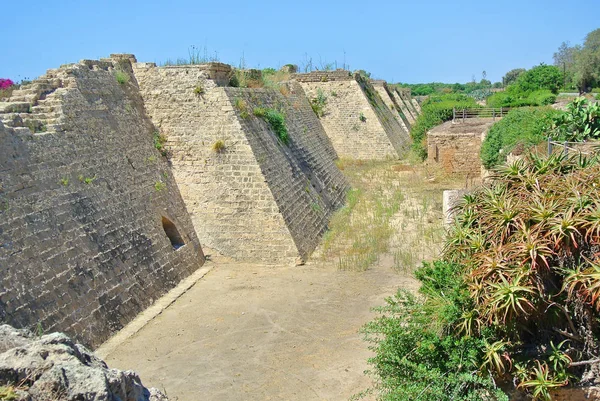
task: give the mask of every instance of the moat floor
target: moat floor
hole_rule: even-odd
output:
[[[399,287],[414,288],[414,279],[397,274],[388,266],[377,266],[364,272],[338,271],[335,266],[325,266],[316,261],[303,266],[287,267],[221,263],[217,258],[211,271],[173,304],[136,334],[105,358],[110,367],[137,370],[145,385],[164,389],[171,400],[185,401],[200,400],[344,400],[370,386],[370,379],[363,374],[370,351],[357,330],[375,315],[369,309],[380,304]]]
[[[372,163],[358,163],[342,165],[354,188],[360,188],[362,194],[350,217],[332,224],[342,233],[318,249],[305,266],[272,266],[236,263],[221,257],[212,257],[206,266],[212,269],[185,293],[133,336],[102,354],[110,367],[137,370],[145,385],[165,390],[171,400],[186,401],[264,400],[341,401],[371,387],[371,379],[364,374],[371,353],[359,332],[361,327],[375,316],[372,307],[383,305],[385,297],[394,294],[399,287],[415,291],[418,285],[411,273],[416,265],[437,255],[443,232],[441,208],[442,188],[456,187],[457,182],[432,179],[420,170],[392,161]],[[390,248],[377,255],[378,262],[363,271],[337,269],[364,241],[365,233],[380,241],[388,241]],[[389,238],[379,233],[386,231],[373,225],[377,215],[386,212],[394,203],[398,206],[389,223],[392,233]]]

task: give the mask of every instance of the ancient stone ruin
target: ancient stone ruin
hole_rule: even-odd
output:
[[[407,148],[409,119],[417,113],[408,95],[346,71],[300,73],[277,89],[251,89],[230,87],[231,67],[222,63],[158,67],[151,63],[138,63],[133,55],[126,54],[61,66],[17,90],[0,104],[0,297],[0,320],[16,327],[64,332],[94,349],[205,262],[201,245],[238,260],[293,264],[305,261],[319,242],[333,213],[343,205],[349,184],[335,164],[337,157],[372,159],[397,158]],[[311,100],[320,91],[327,93],[329,104],[320,120],[311,107]]]
[[[294,79],[298,81],[310,99],[320,96],[327,96],[327,103],[321,122],[338,155],[343,158],[368,159],[375,159],[396,158],[404,154],[409,142],[409,135],[406,126],[401,125],[382,97],[375,89],[369,80],[357,73],[353,74],[344,70],[334,71],[316,71],[304,74],[295,74]]]

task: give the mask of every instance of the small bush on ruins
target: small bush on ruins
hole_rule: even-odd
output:
[[[539,400],[550,400],[550,389],[593,380],[600,358],[600,163],[598,157],[586,158],[579,155],[541,157],[530,155],[496,171],[492,180],[479,189],[465,196],[449,231],[441,261],[425,265],[415,274],[422,284],[419,297],[400,292],[379,310],[380,316],[363,330],[377,355],[371,360],[381,400],[496,400],[507,399],[494,385],[507,389],[516,388]]]
[[[365,115],[361,112],[359,115],[359,120],[364,123],[365,121],[366,123],[367,119]]]
[[[249,114],[247,105],[246,101],[240,98],[236,98],[234,102],[234,106],[240,111],[240,116],[245,119],[249,117]]]
[[[200,96],[205,93],[205,90],[202,84],[203,83],[198,82],[194,89],[194,94],[198,96]]]
[[[168,155],[168,151],[164,146],[167,141],[167,140],[166,136],[165,136],[158,131],[153,132],[153,144],[155,148],[156,149],[160,152],[163,157],[167,157]]]
[[[324,111],[327,103],[327,97],[322,90],[320,87],[317,91],[317,96],[311,99],[310,102],[312,109],[318,118],[320,118],[324,115]]]
[[[424,160],[427,156],[426,145],[426,133],[432,128],[448,120],[452,119],[454,108],[477,108],[481,107],[474,99],[465,95],[455,94],[440,95],[430,96],[421,106],[422,112],[418,117],[415,123],[412,125],[410,134],[413,141],[412,147],[412,151],[420,160]]]
[[[289,143],[289,138],[287,128],[285,122],[285,116],[280,112],[274,109],[257,107],[253,111],[254,115],[263,119],[268,123],[275,133],[279,140],[286,145],[290,144]]]
[[[220,140],[218,140],[212,144],[212,150],[216,153],[222,153],[225,149],[226,147],[224,141]]]
[[[122,85],[126,84],[130,79],[130,75],[125,72],[117,70],[114,74],[117,82]]]
[[[549,107],[544,108],[525,108],[512,110],[501,120],[496,123],[491,127],[482,144],[480,152],[481,161],[485,168],[489,169],[505,161],[507,156],[516,148],[529,148],[536,145],[545,140],[552,127],[554,118],[562,113]]]

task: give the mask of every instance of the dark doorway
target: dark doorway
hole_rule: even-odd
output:
[[[167,218],[163,216],[162,219],[162,224],[163,228],[173,247],[176,250],[180,248],[185,245],[185,243],[177,228],[174,223]]]

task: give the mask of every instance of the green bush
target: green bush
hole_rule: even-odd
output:
[[[505,91],[496,93],[487,98],[486,102],[487,106],[496,108],[503,107],[516,107],[537,106],[541,106],[553,104],[556,99],[556,95],[549,90],[540,90],[529,92],[520,92],[516,86],[512,86]]]
[[[600,139],[600,105],[590,102],[585,97],[579,97],[568,104],[566,112],[559,115],[554,118],[554,123],[556,130],[553,136],[557,139],[579,142],[591,139]]]
[[[447,94],[432,96],[421,105],[422,112],[411,127],[412,151],[423,161],[427,156],[426,147],[424,143],[426,140],[426,133],[432,128],[444,122],[452,119],[453,115],[453,109],[472,108],[478,108],[480,107],[473,98],[460,94]]]
[[[481,187],[466,195],[456,210],[456,216],[449,230],[441,260],[424,266],[415,273],[422,285],[419,298],[401,291],[378,310],[379,316],[362,330],[376,355],[369,360],[380,400],[508,400],[507,396],[494,386],[496,382],[509,388],[515,386],[535,400],[551,400],[550,390],[574,383],[594,372],[600,346],[600,255],[597,250],[600,239],[600,218],[597,201],[600,197],[600,159],[576,155],[566,156],[561,153],[548,157],[528,156],[496,171],[495,175]]]
[[[474,306],[467,287],[462,278],[462,268],[456,264],[439,261],[425,265],[415,273],[423,285],[420,290],[422,297],[418,298],[405,291],[400,291],[392,298],[386,299],[386,306],[376,309],[380,316],[365,326],[362,331],[376,356],[369,360],[378,384],[375,389],[383,401],[399,401],[420,400],[424,401],[487,400],[505,400],[509,399],[496,387],[490,376],[474,374],[484,362],[486,340],[484,336],[474,337],[464,336],[455,328],[461,317],[462,312]]]
[[[488,169],[506,160],[506,156],[519,144],[528,147],[535,145],[545,140],[552,127],[554,117],[558,116],[561,112],[548,107],[544,108],[529,108],[524,108],[511,110],[504,118],[493,125],[490,129],[485,139],[482,144],[480,155],[484,167]]]
[[[518,77],[514,85],[517,89],[518,92],[530,92],[540,90],[549,90],[556,95],[563,82],[563,76],[559,68],[555,66],[542,64],[526,71]]]
[[[263,118],[271,127],[277,136],[285,145],[289,145],[289,138],[287,128],[285,122],[285,116],[280,112],[274,109],[258,107],[253,109],[253,114],[258,117]]]

